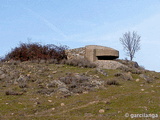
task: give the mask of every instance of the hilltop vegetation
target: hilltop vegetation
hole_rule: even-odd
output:
[[[82,60],[79,65],[78,62],[68,61],[63,59],[59,60],[51,58],[53,59],[47,59],[19,60],[7,59],[7,61],[0,61],[0,89],[0,119],[5,120],[10,120],[21,119],[28,120],[32,119],[36,120],[50,120],[54,119],[61,120],[104,120],[119,119],[117,120],[131,119],[131,117],[125,117],[125,113],[134,114],[160,114],[160,103],[159,105],[160,97],[159,98],[160,90],[160,74],[155,72],[146,70],[141,68],[137,63],[129,61],[121,60],[115,60],[119,62],[128,67],[121,67],[115,70],[98,68],[92,64]],[[89,66],[85,65],[88,64]]]
[[[8,53],[3,60],[4,61],[10,60],[23,61],[40,60],[44,59],[42,60],[56,59],[58,62],[63,59],[66,59],[65,50],[68,49],[68,46],[62,45],[58,46],[53,44],[43,45],[42,45],[38,43],[21,43],[19,46],[12,49],[11,52]]]

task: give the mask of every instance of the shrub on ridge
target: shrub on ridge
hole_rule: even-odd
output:
[[[30,44],[25,43],[21,43],[19,47],[16,47],[9,52],[5,57],[4,60],[16,60],[23,61],[36,60],[45,59],[43,60],[56,59],[57,61],[61,61],[61,60],[66,58],[67,57],[65,53],[65,50],[69,48],[66,46],[61,46],[63,45],[58,46],[51,44],[46,45],[42,45],[37,43],[28,43]]]

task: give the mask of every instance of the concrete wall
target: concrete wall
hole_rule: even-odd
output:
[[[118,51],[114,50],[110,50],[100,49],[96,49],[95,53],[96,51],[95,55],[98,56],[116,56],[120,53]]]
[[[112,56],[112,58],[118,58],[119,56],[119,51],[116,50],[108,47],[93,45],[88,45],[90,46],[86,46],[86,54],[85,55],[87,59],[93,62],[98,60],[98,56]]]
[[[92,62],[96,61],[98,60],[98,56],[105,57],[105,55],[107,60],[107,56],[110,56],[110,58],[118,58],[119,56],[119,51],[116,50],[111,48],[102,46],[94,45],[90,45],[88,46],[87,46],[79,48],[74,49],[66,50],[67,58],[70,59],[76,59],[83,58],[87,59]]]

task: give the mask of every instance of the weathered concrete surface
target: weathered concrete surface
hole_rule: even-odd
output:
[[[102,60],[106,60],[115,59],[119,57],[119,51],[116,50],[111,48],[102,46],[94,45],[90,45],[85,47],[86,48],[85,52],[86,51],[85,57],[92,62],[99,60],[100,60],[101,57]]]
[[[83,58],[87,59],[92,62],[99,60],[111,60],[115,59],[119,57],[119,51],[116,50],[112,48],[102,46],[94,45],[90,45],[83,47],[74,49],[66,50],[67,58],[70,59],[76,59]]]

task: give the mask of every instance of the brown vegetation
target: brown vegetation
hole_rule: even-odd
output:
[[[28,43],[30,44],[25,43],[21,43],[19,47],[15,47],[15,48],[11,50],[12,51],[8,53],[3,60],[3,61],[14,60],[25,61],[34,60],[38,60],[42,59],[46,60],[51,59],[55,59],[59,61],[65,58],[66,58],[65,51],[68,47],[66,46],[61,46],[63,45],[58,46],[51,44],[46,45],[42,45],[37,43]]]

